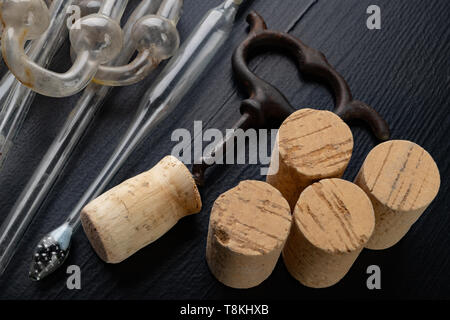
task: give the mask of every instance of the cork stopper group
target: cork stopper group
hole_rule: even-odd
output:
[[[332,112],[309,109],[301,109],[285,120],[278,133],[277,142],[273,152],[271,167],[272,174],[267,176],[267,182],[277,188],[288,201],[292,209],[293,209],[302,191],[312,183],[321,179],[337,177],[341,177],[346,169],[351,158],[354,144],[352,132],[342,119]]]
[[[211,211],[206,248],[206,260],[212,275],[223,284],[232,288],[245,289],[259,285],[271,275],[281,255],[288,272],[303,285],[312,288],[326,288],[334,285],[344,278],[364,248],[380,250],[388,248],[400,241],[436,197],[440,186],[439,169],[429,153],[415,143],[401,140],[388,141],[377,146],[369,153],[353,183],[341,179],[352,155],[353,137],[349,127],[332,112],[303,109],[292,114],[281,126],[272,158],[271,169],[266,181],[244,181],[221,195],[215,202]],[[174,157],[165,158],[152,169],[119,185],[88,204],[81,213],[83,228],[97,254],[107,263],[119,263],[165,234],[183,217],[200,212],[202,204],[195,182],[186,166]]]
[[[212,210],[206,255],[211,271],[219,281],[233,288],[247,288],[259,284],[271,274],[286,236],[286,243],[282,251],[284,262],[290,274],[306,287],[323,288],[336,284],[347,274],[363,248],[376,249],[386,249],[400,241],[437,195],[440,184],[439,171],[433,159],[423,148],[412,142],[395,140],[380,144],[371,151],[364,163],[354,183],[340,179],[347,167],[353,152],[353,136],[348,126],[333,112],[303,109],[294,113],[284,121],[279,131],[267,180],[268,184],[246,181],[219,197]],[[281,204],[287,200],[292,214],[292,226],[287,237],[286,228],[288,209]]]

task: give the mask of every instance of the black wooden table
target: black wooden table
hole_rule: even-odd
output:
[[[348,298],[450,298],[450,226],[449,175],[450,101],[449,97],[450,73],[450,2],[446,0],[423,1],[419,0],[320,0],[303,15],[310,0],[255,0],[240,12],[231,38],[214,61],[212,67],[178,107],[176,112],[140,146],[115,178],[111,186],[150,168],[171,151],[176,143],[171,141],[171,133],[179,127],[193,131],[193,120],[203,120],[204,128],[228,129],[239,117],[238,107],[242,98],[233,81],[230,60],[233,49],[246,37],[245,17],[251,9],[258,10],[271,28],[290,32],[311,46],[323,51],[329,60],[348,81],[356,98],[370,104],[387,119],[392,129],[392,138],[412,140],[428,150],[440,168],[442,184],[438,197],[402,241],[393,248],[379,252],[364,250],[346,277],[337,285],[329,289],[313,290],[302,286],[289,275],[281,259],[271,277],[258,287],[244,291],[230,289],[216,281],[209,271],[205,259],[205,248],[210,209],[215,199],[243,179],[264,179],[257,165],[218,167],[208,174],[209,188],[202,191],[204,207],[200,214],[186,218],[162,238],[119,265],[105,265],[94,253],[82,231],[76,233],[71,254],[66,265],[80,265],[82,274],[82,290],[68,290],[66,286],[67,275],[65,266],[49,278],[39,283],[30,282],[27,275],[33,246],[47,232],[60,224],[105,163],[127,126],[142,95],[155,76],[136,86],[115,89],[75,153],[51,195],[38,214],[21,243],[19,250],[0,281],[0,299],[301,299]],[[4,219],[73,107],[77,98],[55,99],[39,96],[34,103],[0,177],[0,223]],[[333,108],[333,99],[327,90],[300,77],[293,62],[276,53],[256,58],[251,64],[257,73],[277,86],[296,107]],[[352,180],[366,156],[376,142],[365,129],[354,126],[355,152],[344,178]],[[219,0],[186,0],[184,15],[179,25],[183,40],[209,8],[219,4]],[[382,274],[382,290],[369,291],[366,286],[366,267],[374,264],[380,266]],[[381,6],[382,30],[370,30],[366,27],[367,7],[372,4]],[[55,57],[53,68],[61,72],[69,67],[69,48],[67,44]],[[134,7],[138,1],[134,0],[129,7]]]

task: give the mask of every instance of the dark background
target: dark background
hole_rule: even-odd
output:
[[[439,195],[404,239],[393,248],[379,252],[364,250],[346,277],[332,288],[317,290],[305,288],[289,275],[281,259],[271,277],[258,287],[248,290],[236,290],[225,287],[210,274],[205,259],[205,248],[210,209],[215,199],[243,179],[264,179],[256,165],[219,167],[208,174],[208,184],[212,187],[202,190],[204,207],[200,214],[186,218],[165,236],[119,265],[106,265],[95,255],[81,229],[75,235],[71,254],[66,265],[76,264],[82,268],[82,291],[69,291],[66,287],[65,267],[40,283],[31,282],[27,275],[33,247],[43,235],[61,223],[107,160],[128,124],[140,98],[155,76],[133,87],[115,89],[100,112],[93,126],[76,150],[68,166],[24,238],[17,253],[0,281],[0,299],[299,299],[360,298],[450,298],[450,221],[448,196],[450,107],[448,93],[450,81],[450,0],[423,1],[419,0],[320,0],[301,18],[310,0],[254,0],[239,13],[232,36],[214,60],[213,65],[170,117],[140,146],[114,180],[111,186],[150,168],[171,151],[174,144],[170,139],[172,131],[178,128],[193,130],[193,120],[204,120],[204,127],[229,128],[239,118],[238,105],[243,98],[233,82],[230,60],[232,51],[246,36],[245,16],[252,9],[257,10],[266,20],[270,28],[290,32],[309,45],[322,51],[349,83],[356,98],[370,104],[387,119],[392,129],[392,138],[412,140],[427,149],[436,161],[441,173],[442,184]],[[55,99],[39,96],[35,101],[0,176],[0,223],[4,220],[15,201],[75,104],[77,97]],[[327,89],[304,80],[297,71],[294,63],[278,54],[258,56],[252,63],[254,70],[279,88],[296,107],[333,108],[333,99]],[[208,9],[219,4],[220,0],[186,0],[184,14],[179,26],[183,40]],[[366,156],[376,142],[363,127],[353,126],[355,141],[354,155],[345,177],[352,180]],[[366,287],[366,268],[373,264],[380,265],[382,273],[382,291],[369,291]],[[366,8],[372,4],[380,5],[382,12],[382,30],[366,29]],[[54,59],[53,70],[62,71],[69,67],[69,47],[66,43]],[[132,0],[127,13],[139,2]]]

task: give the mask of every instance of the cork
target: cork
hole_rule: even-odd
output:
[[[176,157],[168,156],[163,159],[152,169],[126,181],[105,193],[87,205],[81,212],[81,219],[84,230],[92,246],[101,259],[108,263],[119,263],[159,238],[169,230],[183,217],[200,212],[202,205],[200,196],[195,183],[189,171]]]
[[[355,181],[370,197],[375,211],[376,221],[375,232],[366,247],[375,250],[381,250],[391,247],[400,241],[407,233],[411,227],[419,218],[437,195],[440,185],[440,176],[438,168],[435,162],[428,152],[413,142],[401,140],[395,140],[380,144],[369,153]]]
[[[270,171],[277,172],[267,176],[267,182],[279,190],[288,201],[292,211],[302,191],[311,184],[324,178],[340,178],[347,167],[353,152],[353,135],[347,124],[333,112],[308,109],[303,109],[294,113],[284,121],[278,133],[277,141],[272,156]]]
[[[219,281],[229,287],[241,289],[255,287],[268,278],[273,271],[279,258],[289,232],[292,220],[288,203],[282,196],[280,192],[265,182],[253,181],[244,181],[234,188],[221,195],[215,202],[212,209],[207,240],[206,255],[207,262],[212,273]]]
[[[323,288],[332,286],[339,282],[348,272],[372,234],[375,224],[374,212],[370,200],[363,190],[354,184],[344,180],[334,178],[323,180],[313,184],[303,191],[295,208],[292,229],[283,252],[283,260],[288,270],[292,276],[305,286],[313,288]]]

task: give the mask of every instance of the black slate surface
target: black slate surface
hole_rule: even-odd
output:
[[[41,209],[20,245],[19,250],[0,281],[0,299],[259,299],[390,298],[450,298],[450,259],[449,170],[450,100],[448,96],[450,81],[450,46],[449,1],[390,0],[320,0],[300,19],[310,0],[254,0],[249,7],[244,7],[239,16],[232,36],[197,86],[187,96],[174,114],[141,145],[118,174],[111,186],[152,167],[176,145],[170,139],[172,131],[178,128],[193,130],[193,120],[204,120],[204,127],[229,128],[239,117],[238,106],[242,97],[233,82],[230,60],[233,49],[246,35],[244,18],[250,9],[258,10],[271,28],[290,32],[308,44],[324,52],[329,60],[348,81],[356,98],[370,104],[387,119],[392,129],[392,138],[412,140],[426,148],[435,159],[440,169],[443,184],[438,197],[402,241],[393,248],[379,252],[364,250],[346,277],[337,285],[328,289],[314,290],[303,287],[291,277],[280,260],[272,276],[259,287],[244,291],[230,289],[217,282],[209,272],[205,259],[205,247],[210,207],[218,196],[244,179],[264,179],[255,165],[216,168],[208,176],[209,188],[202,190],[204,209],[200,214],[184,219],[165,236],[120,265],[105,265],[95,254],[81,231],[76,234],[71,254],[66,265],[78,264],[82,271],[82,290],[67,290],[65,267],[41,283],[33,283],[26,277],[33,246],[47,232],[60,224],[105,163],[128,124],[141,96],[154,77],[139,85],[114,90],[96,120],[93,127],[85,136],[51,195]],[[0,223],[4,220],[16,199],[76,102],[76,97],[56,99],[39,96],[35,101],[0,176]],[[251,63],[259,75],[272,82],[298,107],[332,109],[333,101],[327,89],[311,83],[299,76],[293,63],[278,54],[260,56]],[[363,127],[353,126],[356,148],[345,178],[353,179],[368,152],[377,143]],[[219,4],[219,0],[185,0],[185,13],[179,25],[183,40],[209,7]],[[366,287],[366,268],[373,264],[380,265],[382,273],[382,291],[369,291]],[[382,30],[371,31],[366,28],[366,8],[372,4],[380,5],[382,12]],[[62,72],[70,65],[67,44],[54,59],[53,68]],[[130,8],[139,1],[132,0]]]

